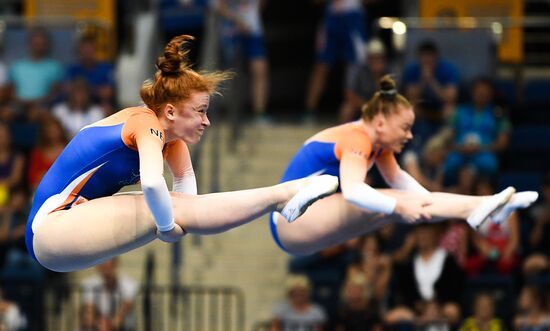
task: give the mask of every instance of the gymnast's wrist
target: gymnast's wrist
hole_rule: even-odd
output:
[[[175,228],[175,224],[176,226],[174,219],[172,219],[172,220],[169,224],[160,226],[162,225],[157,224],[157,229],[161,232],[168,232]]]
[[[391,215],[395,213],[396,213],[396,211],[398,203],[397,199],[396,199],[392,197],[388,197],[388,199],[383,201],[383,213],[386,215]]]

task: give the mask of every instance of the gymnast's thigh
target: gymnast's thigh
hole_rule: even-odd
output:
[[[94,265],[112,257],[143,245],[156,238],[156,226],[142,195],[119,195],[91,200],[68,209],[51,213],[40,220],[33,228],[32,248],[38,261],[46,267],[60,271],[66,271],[64,266],[77,269]]]
[[[383,215],[362,210],[346,201],[340,192],[320,200],[311,205],[306,212],[292,223],[288,223],[280,214],[274,223],[272,219],[272,229],[274,238],[279,246],[289,253],[295,255],[303,255],[310,254],[375,230],[384,224]]]

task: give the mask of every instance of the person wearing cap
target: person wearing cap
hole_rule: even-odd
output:
[[[339,117],[339,121],[343,123],[358,119],[360,117],[361,107],[379,88],[378,82],[384,75],[389,73],[385,47],[381,40],[377,39],[371,39],[366,46],[366,60],[360,63],[350,65],[347,70],[345,87],[344,92],[344,99],[340,108]]]

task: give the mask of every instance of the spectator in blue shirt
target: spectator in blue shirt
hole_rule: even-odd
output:
[[[440,57],[436,44],[431,41],[425,41],[420,44],[418,48],[418,61],[410,64],[405,69],[403,75],[403,86],[406,97],[416,106],[417,114],[417,120],[413,129],[415,136],[415,147],[421,148],[425,141],[440,129],[444,124],[446,119],[450,117],[455,106],[458,93],[459,77],[458,72],[454,65]]]
[[[69,83],[78,79],[84,79],[88,84],[91,90],[92,100],[100,105],[106,114],[112,113],[115,89],[114,76],[114,69],[112,64],[106,61],[100,61],[97,57],[97,46],[95,36],[85,36],[79,41],[78,48],[78,62],[69,66],[67,70],[67,79]]]
[[[34,106],[49,106],[53,100],[58,94],[61,82],[63,78],[63,68],[59,62],[48,57],[51,44],[49,33],[45,28],[35,27],[29,31],[29,57],[14,62],[9,69],[8,78],[14,89],[14,97],[22,107],[28,109]]]
[[[502,109],[493,104],[494,91],[490,80],[483,78],[479,78],[473,84],[471,94],[472,102],[457,108],[451,119],[450,123],[454,136],[454,146],[446,161],[444,170],[446,183],[451,184],[456,180],[456,176],[460,168],[466,166],[473,166],[481,176],[490,177],[495,176],[498,166],[497,153],[505,149],[509,143],[510,123],[503,113]]]

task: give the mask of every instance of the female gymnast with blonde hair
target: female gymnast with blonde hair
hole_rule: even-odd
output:
[[[380,83],[381,88],[363,107],[361,120],[329,128],[316,134],[306,142],[291,161],[281,181],[283,182],[307,177],[313,174],[331,174],[339,177],[341,192],[313,204],[297,222],[290,223],[282,221],[285,217],[277,213],[272,213],[270,222],[273,237],[278,246],[288,253],[298,255],[308,254],[375,230],[385,224],[398,221],[413,223],[424,219],[436,221],[447,218],[463,218],[475,229],[491,217],[497,222],[507,218],[511,211],[528,206],[538,198],[537,192],[523,192],[514,194],[515,189],[510,187],[493,196],[481,197],[429,192],[412,177],[400,168],[394,154],[400,152],[407,141],[413,138],[411,131],[415,116],[411,104],[396,91],[395,82],[388,76],[384,76]],[[367,173],[375,164],[391,189],[374,189],[365,183]]]
[[[225,72],[195,72],[186,61],[188,52],[183,48],[192,37],[183,35],[174,38],[166,45],[163,56],[158,58],[155,78],[143,84],[140,93],[146,106],[127,108],[82,129],[70,142],[46,174],[38,187],[27,223],[26,242],[30,254],[45,267],[55,271],[74,271],[92,266],[127,251],[144,245],[157,238],[167,242],[178,241],[185,233],[204,234],[219,233],[249,222],[267,212],[278,211],[291,221],[299,216],[315,201],[336,191],[338,184],[337,177],[327,175],[295,181],[258,189],[202,195],[197,195],[196,182],[187,144],[197,143],[210,123],[207,116],[210,96],[214,94],[219,84],[230,76]],[[114,195],[121,187],[141,181],[143,195]],[[169,192],[163,176],[163,162],[165,158],[174,176],[173,192]]]

